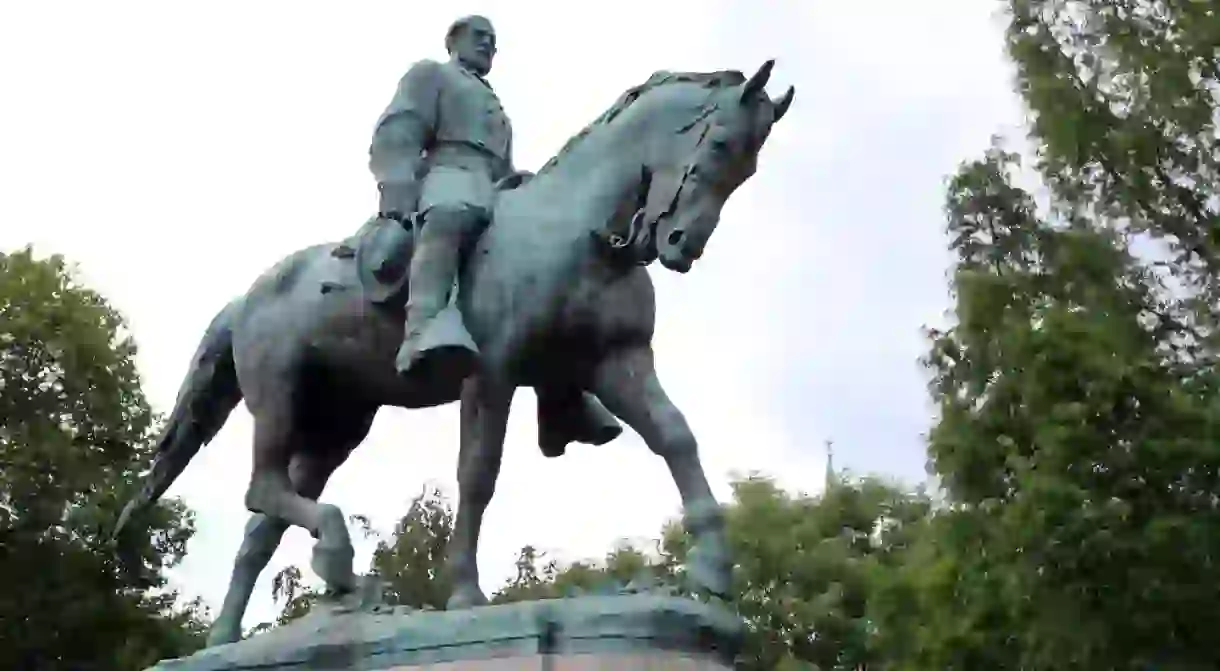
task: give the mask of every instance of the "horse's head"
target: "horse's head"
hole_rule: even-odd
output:
[[[772,127],[786,112],[795,94],[792,86],[779,100],[772,100],[764,90],[775,61],[767,61],[752,77],[738,85],[715,89],[699,107],[696,117],[678,129],[676,141],[657,143],[646,164],[647,172],[651,175],[644,215],[655,226],[654,241],[659,259],[666,268],[685,273],[700,258],[710,237],[718,225],[722,208],[731,194],[755,172],[758,154]]]

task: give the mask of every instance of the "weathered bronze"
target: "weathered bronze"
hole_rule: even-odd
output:
[[[555,457],[571,442],[604,444],[622,431],[615,417],[632,427],[669,466],[695,543],[686,574],[695,587],[717,595],[728,592],[730,567],[721,513],[704,473],[695,436],[657,377],[651,347],[655,318],[654,290],[646,266],[653,261],[683,274],[702,256],[728,197],[754,173],[760,148],[793,99],[793,89],[775,101],[765,92],[773,61],[748,77],[737,71],[705,73],[659,72],[623,95],[531,178],[511,167],[508,122],[484,80],[496,44],[490,22],[474,17],[457,23],[449,36],[451,63],[420,62],[409,70],[375,132],[370,164],[381,188],[382,210],[347,241],[298,249],[265,273],[214,318],[199,347],[159,442],[159,451],[140,495],[125,508],[117,528],[162,495],[243,398],[254,420],[253,469],[245,501],[253,512],[210,643],[235,642],[252,588],[289,525],[306,527],[316,539],[311,566],[335,595],[353,594],[352,546],[344,516],[335,505],[317,502],[329,477],[365,437],[379,407],[422,408],[461,400],[459,502],[448,564],[455,580],[451,610],[486,604],[475,561],[483,514],[494,493],[513,390],[530,386],[537,392],[540,447]]]

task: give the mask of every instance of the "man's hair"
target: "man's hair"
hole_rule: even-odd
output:
[[[446,51],[452,55],[452,46],[453,42],[462,30],[468,28],[471,23],[477,20],[481,20],[485,22],[490,23],[485,17],[477,15],[470,15],[458,19],[452,23],[446,33],[445,40]]]

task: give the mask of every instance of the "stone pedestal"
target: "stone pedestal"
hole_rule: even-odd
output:
[[[731,671],[732,665],[706,657],[696,657],[675,653],[655,652],[657,653],[621,654],[553,655],[526,657],[514,657],[410,666],[393,667],[394,671],[647,671]]]
[[[190,657],[162,662],[149,671],[416,671],[601,671],[662,669],[683,671],[730,670],[741,639],[742,624],[728,609],[685,598],[647,595],[591,596],[484,607],[464,611],[320,613],[237,643],[206,649]]]

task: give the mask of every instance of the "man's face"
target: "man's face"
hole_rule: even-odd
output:
[[[485,75],[490,72],[496,51],[496,38],[494,30],[490,22],[482,18],[474,18],[463,28],[457,32],[450,46],[451,52],[463,65],[480,75]]]

